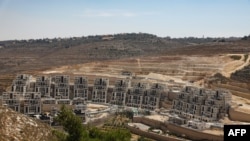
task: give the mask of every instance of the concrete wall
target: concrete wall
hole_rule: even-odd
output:
[[[193,140],[204,140],[219,141],[223,141],[224,137],[222,136],[210,134],[201,132],[196,130],[192,130],[192,129],[179,126],[177,126],[173,124],[168,124],[167,127],[168,130],[169,128],[169,131],[176,133],[180,135],[185,134],[185,136]]]
[[[151,132],[143,131],[134,127],[133,127],[126,125],[126,126],[132,133],[145,137],[159,141],[181,141],[181,139],[177,139],[172,137],[164,136],[157,134]]]
[[[168,92],[168,99],[171,101],[177,98],[177,93],[175,92]]]
[[[229,89],[233,95],[234,95],[248,99],[250,99],[250,94],[249,93],[245,93],[232,90]]]
[[[234,87],[230,85],[222,84],[216,84],[214,85],[210,85],[214,88],[224,88],[230,90],[230,92],[234,95],[248,99],[250,99],[250,95],[249,92],[245,92],[245,90],[243,89],[238,88],[240,87]]]
[[[134,117],[133,120],[133,122],[137,122],[145,124],[153,127],[158,128],[164,131],[168,130],[169,131],[178,135],[181,136],[185,135],[188,138],[192,140],[208,140],[219,141],[223,141],[224,136],[215,135],[202,132],[188,128],[183,127],[175,125],[176,124],[167,123],[163,123],[159,121],[154,120],[145,118],[143,117]]]
[[[232,120],[246,122],[250,122],[250,113],[244,113],[240,111],[236,111],[234,108],[230,108],[229,111],[229,118]]]

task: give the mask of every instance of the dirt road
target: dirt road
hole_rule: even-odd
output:
[[[235,60],[227,63],[223,65],[223,67],[221,73],[223,75],[226,77],[230,77],[233,72],[234,74],[234,72],[243,68],[248,65],[249,65],[249,62],[250,58],[248,57],[246,61],[244,61],[245,57],[245,54],[228,54],[228,56],[236,55],[241,56],[241,59],[239,60]]]

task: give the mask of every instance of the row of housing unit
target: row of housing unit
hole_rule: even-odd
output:
[[[166,86],[156,83],[150,86],[146,83],[137,83],[131,87],[130,79],[122,79],[116,80],[113,90],[108,101],[107,100],[108,95],[109,79],[105,78],[95,78],[93,86],[92,91],[89,91],[88,81],[87,77],[81,76],[75,76],[73,85],[70,82],[70,77],[66,75],[57,75],[52,77],[46,76],[39,76],[34,79],[31,75],[21,74],[16,77],[13,81],[11,88],[11,90],[2,94],[2,104],[19,112],[30,115],[35,114],[39,114],[45,111],[50,111],[52,106],[53,107],[64,104],[71,105],[82,114],[86,108],[86,101],[91,101],[94,103],[107,103],[126,106],[140,108],[149,110],[153,110],[159,108],[159,104],[161,95],[165,90]]]
[[[75,76],[73,84],[70,83],[70,77],[65,75],[55,76],[51,77],[47,76],[41,76],[34,78],[30,75],[26,75],[22,74],[17,76],[13,81],[11,88],[11,90],[2,94],[2,104],[19,112],[30,115],[43,113],[41,112],[55,110],[51,107],[55,107],[59,108],[61,104],[71,105],[78,114],[84,114],[86,109],[86,101],[90,101],[94,103],[107,103],[151,110],[160,108],[160,101],[166,93],[167,89],[166,85],[155,83],[151,85],[147,83],[142,83],[140,82],[136,83],[131,87],[131,79],[120,79],[116,80],[112,92],[108,95],[109,79],[103,78],[96,78],[94,82],[92,90],[89,89],[88,79],[83,76]],[[231,94],[229,91],[220,89],[214,90],[189,86],[185,86],[182,90],[174,93],[175,97],[172,103],[172,107],[170,111],[174,115],[169,118],[169,121],[179,124],[183,124],[192,123],[192,125],[203,124],[195,121],[204,121],[206,122],[215,121],[226,115],[231,102]]]
[[[203,128],[201,127],[206,125],[202,122],[213,122],[225,116],[228,112],[228,110],[231,104],[232,95],[229,91],[222,89],[215,90],[200,88],[189,86],[190,87],[186,87],[179,93],[178,93],[176,98],[172,103],[172,108],[170,112],[173,116],[168,120],[177,124],[188,124],[188,126],[193,126],[198,129]]]

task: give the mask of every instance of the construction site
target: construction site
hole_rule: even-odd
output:
[[[37,116],[43,116],[46,112],[46,117],[43,117],[43,122],[47,123],[53,126],[53,119],[60,110],[62,105],[72,108],[75,114],[81,118],[83,124],[100,120],[108,117],[117,111],[124,109],[133,111],[135,117],[161,122],[165,124],[172,124],[203,133],[211,134],[217,136],[221,136],[224,124],[230,123],[231,114],[235,114],[233,106],[233,97],[231,92],[225,89],[210,89],[199,86],[189,82],[179,82],[172,79],[160,81],[156,79],[140,76],[139,77],[130,72],[121,72],[118,78],[114,78],[110,83],[109,78],[101,77],[96,76],[92,82],[87,76],[81,75],[72,75],[52,74],[48,75],[47,72],[43,75],[39,75],[34,78],[32,75],[22,74],[17,75],[8,91],[3,93],[1,97],[1,102],[3,106],[10,108],[16,111],[32,117]],[[144,115],[142,111],[148,111],[151,115]],[[243,111],[241,114],[245,114]],[[162,135],[163,137],[167,135]]]
[[[0,70],[0,95],[2,108],[7,108],[22,114],[37,118],[51,126],[56,126],[52,119],[60,112],[60,108],[63,104],[72,109],[75,115],[79,116],[85,125],[90,124],[94,126],[104,125],[106,120],[110,119],[119,111],[133,111],[133,121],[124,125],[134,134],[147,137],[156,140],[223,140],[223,126],[227,124],[246,124],[250,122],[249,114],[250,104],[250,88],[248,80],[250,59],[248,52],[249,42],[245,41],[207,42],[199,44],[182,43],[175,40],[168,40],[152,36],[145,38],[122,40],[117,37],[92,43],[87,42],[80,45],[68,48],[48,48],[40,47],[34,48],[26,47],[22,48],[18,46],[19,42],[14,43],[8,42],[3,45],[0,52],[1,58],[0,62],[2,66]],[[117,56],[112,56],[112,52],[124,53]],[[164,45],[173,47],[167,49]],[[12,55],[13,50],[17,51]]]

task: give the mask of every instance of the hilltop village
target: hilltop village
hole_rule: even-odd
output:
[[[53,118],[60,109],[60,106],[64,104],[72,108],[76,115],[82,118],[83,123],[86,123],[89,115],[105,112],[101,110],[90,113],[92,112],[87,111],[87,105],[91,103],[109,106],[109,111],[115,111],[119,110],[119,106],[133,111],[135,116],[138,115],[139,111],[147,111],[157,113],[161,113],[158,111],[164,111],[169,117],[167,121],[179,125],[185,125],[194,129],[204,129],[209,128],[206,122],[216,122],[228,114],[228,110],[230,106],[232,94],[229,91],[222,89],[213,90],[191,86],[185,86],[175,89],[163,83],[157,83],[133,82],[132,74],[127,71],[125,79],[116,79],[113,87],[109,85],[109,79],[101,77],[94,79],[93,84],[89,84],[88,78],[84,76],[74,76],[72,83],[69,75],[62,75],[46,76],[46,75],[34,77],[30,75],[24,74],[17,75],[12,84],[10,90],[2,94],[2,105],[10,108],[18,112],[31,116],[43,115],[44,119],[51,125],[53,121]],[[172,103],[169,109],[164,108],[162,105],[162,101],[171,101]],[[48,113],[45,116],[44,113]]]

